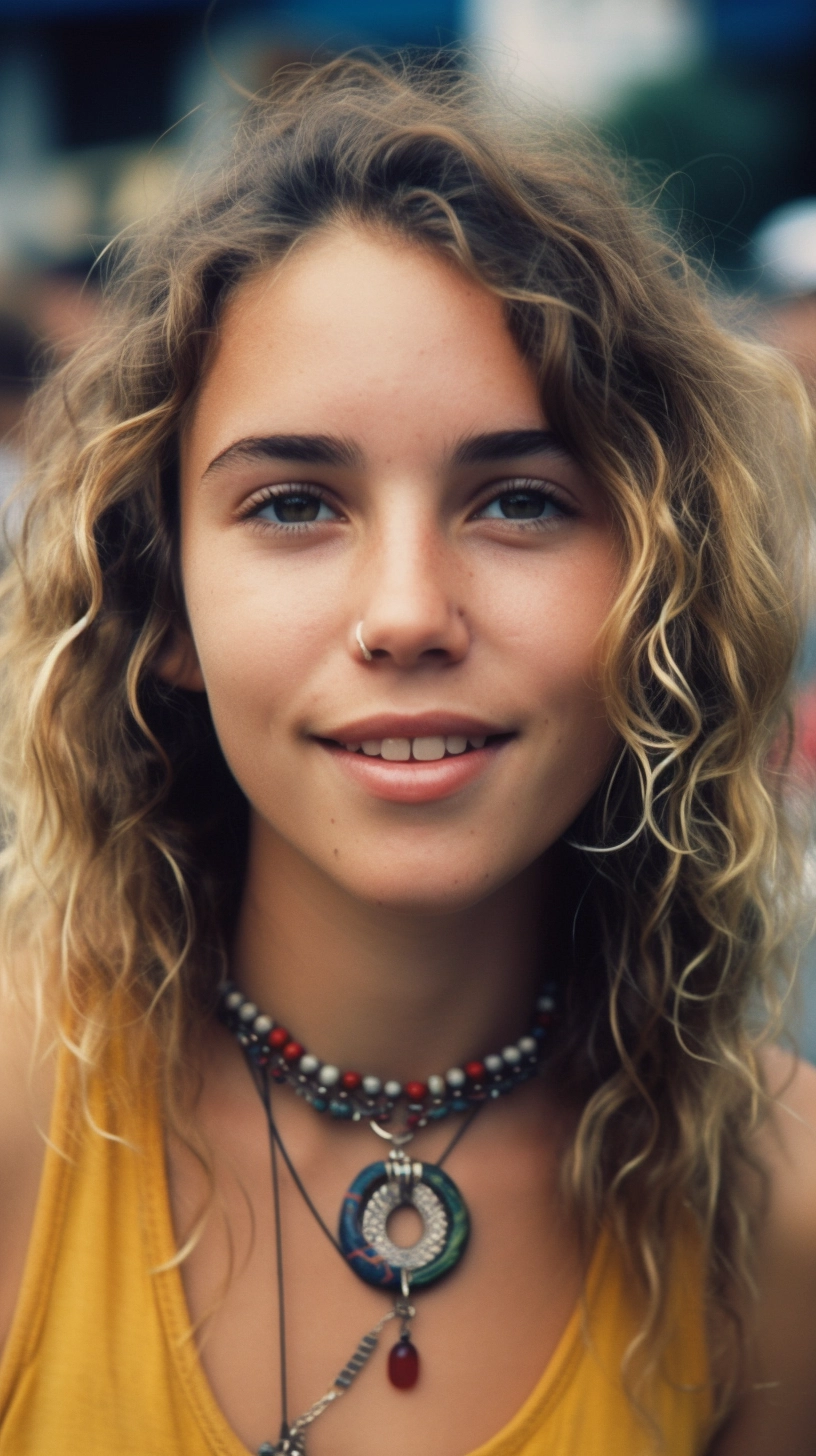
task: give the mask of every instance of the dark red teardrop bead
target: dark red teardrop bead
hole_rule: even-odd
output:
[[[403,1390],[411,1389],[416,1384],[419,1373],[419,1354],[409,1337],[403,1335],[390,1351],[388,1363],[388,1373],[391,1383],[397,1388]]]

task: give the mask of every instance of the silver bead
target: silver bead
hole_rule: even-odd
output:
[[[517,1065],[521,1059],[521,1053],[516,1045],[509,1045],[502,1049],[502,1059],[504,1063],[510,1066]]]
[[[396,1100],[401,1095],[402,1087],[398,1081],[394,1080],[390,1080],[385,1083],[384,1090],[385,1094],[389,1099]]]
[[[362,1086],[365,1093],[368,1097],[376,1097],[382,1089],[382,1084],[380,1079],[373,1075],[364,1075],[362,1082]]]
[[[447,1070],[445,1079],[449,1087],[453,1089],[458,1089],[464,1086],[466,1081],[466,1077],[464,1071],[457,1067]]]
[[[503,1070],[503,1064],[502,1057],[497,1054],[489,1054],[484,1059],[484,1064],[488,1073],[493,1074],[497,1073]]]
[[[241,1007],[238,1014],[241,1021],[250,1022],[254,1020],[259,1014],[257,1006],[251,1002],[245,1002]]]
[[[320,1064],[318,1058],[312,1054],[306,1053],[300,1059],[298,1064],[300,1072],[308,1076],[314,1075],[317,1071]]]
[[[536,1005],[539,1012],[546,1013],[554,1012],[556,1008],[556,1003],[554,998],[548,994],[544,994],[538,998]]]
[[[526,1056],[530,1056],[536,1054],[538,1049],[538,1044],[535,1038],[530,1036],[523,1036],[517,1043],[519,1050]]]
[[[253,1026],[253,1030],[259,1035],[266,1035],[272,1030],[273,1024],[273,1019],[267,1015],[263,1014],[256,1017]]]
[[[224,1004],[228,1010],[237,1010],[241,1005],[243,1001],[243,995],[239,990],[234,990],[226,996]]]
[[[427,1082],[428,1090],[433,1097],[442,1097],[446,1089],[445,1079],[438,1074],[433,1074],[428,1077]]]
[[[318,1080],[324,1087],[334,1087],[340,1078],[340,1072],[339,1068],[331,1064],[325,1064],[320,1069],[317,1075]]]

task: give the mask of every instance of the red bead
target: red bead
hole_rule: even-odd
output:
[[[427,1094],[427,1085],[418,1081],[411,1081],[406,1083],[403,1090],[409,1102],[414,1102],[418,1103],[423,1101]]]
[[[361,1085],[362,1081],[362,1077],[360,1073],[353,1071],[342,1073],[341,1080],[341,1085],[344,1090],[351,1092],[356,1091]]]
[[[289,1063],[297,1062],[303,1054],[304,1050],[303,1046],[295,1041],[291,1041],[284,1046],[282,1054],[285,1061]]]
[[[282,1027],[275,1027],[269,1034],[268,1039],[269,1045],[278,1051],[290,1042],[290,1035],[288,1031]]]
[[[478,1082],[483,1081],[486,1075],[486,1070],[483,1063],[476,1061],[471,1061],[466,1063],[464,1069],[467,1077],[474,1082]]]
[[[396,1388],[404,1390],[411,1389],[416,1384],[419,1373],[419,1355],[414,1345],[408,1337],[404,1336],[392,1347],[389,1355],[388,1368],[389,1379]]]

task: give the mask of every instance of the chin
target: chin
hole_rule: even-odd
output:
[[[389,864],[386,868],[381,861],[368,870],[358,865],[345,874],[338,874],[336,866],[332,867],[332,876],[345,892],[364,903],[391,909],[397,912],[425,915],[442,915],[467,910],[488,897],[513,874],[502,875],[496,872],[496,866],[474,866],[453,876],[448,868],[426,863],[421,868]]]

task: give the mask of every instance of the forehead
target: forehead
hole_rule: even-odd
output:
[[[239,287],[224,311],[218,341],[187,431],[184,453],[217,453],[239,437],[274,430],[285,432],[330,432],[359,439],[388,427],[395,442],[409,433],[438,436],[440,443],[478,430],[540,426],[543,419],[536,384],[507,327],[501,301],[447,258],[405,241],[351,227],[335,227],[310,238],[280,264],[252,277]]]

